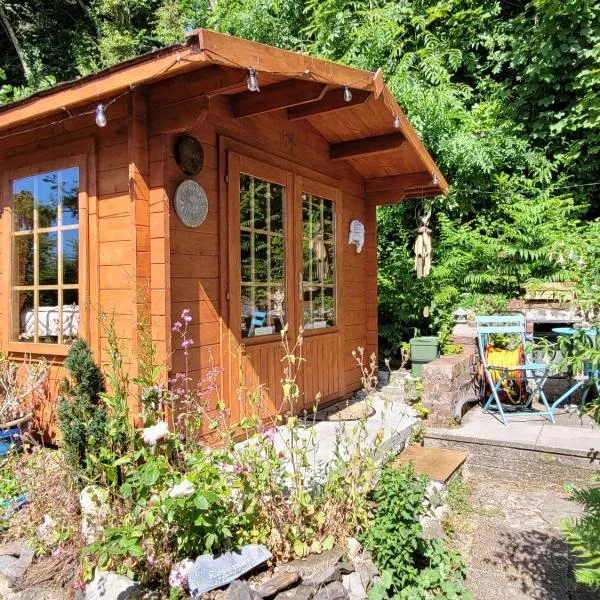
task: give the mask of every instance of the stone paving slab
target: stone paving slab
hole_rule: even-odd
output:
[[[578,424],[580,420],[572,415],[561,417],[561,422],[568,424],[553,424],[542,417],[535,416],[510,418],[507,426],[500,422],[494,415],[483,413],[481,407],[475,407],[466,414],[459,428],[428,428],[427,437],[476,443],[484,443],[523,449],[585,457],[590,457],[590,450],[600,450],[600,428],[590,425],[590,420],[586,417],[585,426]]]
[[[408,446],[393,462],[391,466],[397,466],[409,463],[413,463],[415,472],[428,475],[431,480],[446,483],[465,461],[467,457],[467,453],[454,450],[447,449],[426,447],[417,445]]]
[[[469,564],[467,582],[474,595],[475,600],[524,600],[528,599],[545,600],[591,600],[597,597],[594,592],[575,583],[571,558],[559,528],[560,520],[566,517],[576,517],[579,513],[579,507],[568,499],[564,493],[537,486],[498,481],[491,485],[489,481],[474,478],[469,481],[472,491],[473,512],[462,517],[468,526],[466,531],[457,536],[456,542]]]

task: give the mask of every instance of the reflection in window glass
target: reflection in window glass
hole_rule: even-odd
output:
[[[243,173],[240,177],[240,207],[241,297],[241,337],[250,337],[273,334],[280,330],[284,307],[285,246],[284,241],[284,187]]]
[[[12,183],[13,216],[12,339],[16,341],[30,341],[40,343],[65,343],[77,337],[79,328],[79,169],[74,167],[15,180]]]
[[[304,193],[302,198],[303,238],[303,279],[304,327],[309,330],[334,326],[336,322],[335,275],[335,205],[332,201],[309,194]]]

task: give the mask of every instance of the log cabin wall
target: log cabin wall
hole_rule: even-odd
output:
[[[148,141],[144,94],[134,93],[117,100],[107,111],[107,126],[101,129],[95,124],[93,113],[54,124],[58,117],[37,121],[21,128],[3,132],[0,141],[0,168],[6,183],[12,169],[24,167],[42,172],[49,161],[85,155],[86,184],[81,186],[87,197],[87,219],[83,222],[85,211],[80,214],[81,239],[79,259],[83,267],[85,298],[80,294],[80,334],[87,339],[100,362],[106,363],[106,333],[99,316],[101,312],[114,318],[115,327],[124,356],[125,366],[132,378],[136,373],[135,355],[137,343],[136,323],[141,319],[143,307],[149,303],[148,282],[150,271],[150,225],[148,175]],[[10,191],[7,185],[2,185],[2,225],[0,235],[0,269],[0,317],[2,325],[1,349],[9,351],[17,361],[25,352],[40,356],[38,347],[33,351],[29,343],[9,344],[7,291],[10,286],[6,257],[11,242],[7,238],[10,227]],[[53,363],[49,394],[51,402],[41,406],[38,416],[49,440],[55,442],[57,433],[54,417],[58,383],[65,375],[63,364],[66,352],[48,344],[42,351]],[[77,112],[94,111],[96,104],[82,107]],[[159,305],[161,299],[153,297]],[[165,355],[164,347],[159,350]]]
[[[155,294],[155,259],[162,264],[156,282],[164,276],[170,283],[170,296],[161,324],[166,332],[178,320],[183,309],[190,308],[192,318],[188,335],[195,341],[189,352],[189,371],[192,378],[201,379],[210,367],[211,354],[216,365],[224,369],[222,391],[230,398],[235,398],[236,376],[236,344],[231,342],[237,332],[230,332],[228,309],[228,226],[239,227],[228,222],[226,171],[228,149],[234,148],[238,152],[336,186],[341,191],[337,232],[339,256],[337,315],[341,344],[328,343],[326,336],[318,343],[305,342],[307,361],[301,383],[305,394],[305,406],[311,405],[315,394],[320,391],[325,401],[345,395],[360,387],[361,372],[351,352],[361,345],[368,353],[376,351],[377,337],[375,205],[366,204],[363,178],[345,162],[329,161],[330,144],[305,120],[289,121],[282,111],[240,119],[233,118],[227,96],[211,98],[206,118],[186,129],[184,117],[172,120],[172,127],[195,137],[201,142],[204,152],[204,167],[194,178],[204,189],[208,197],[208,217],[201,226],[192,230],[181,223],[173,210],[173,197],[178,184],[188,177],[177,166],[174,156],[175,132],[150,139],[151,182],[164,179],[164,197],[158,188],[151,188],[152,287]],[[156,84],[149,90],[148,110],[163,122],[169,113],[182,108],[207,86],[214,86],[214,81],[203,82],[201,73]],[[264,383],[277,398],[272,400],[271,412],[277,408],[279,381],[281,374],[279,343],[269,348],[248,348],[249,361],[261,366],[251,370],[256,376],[252,384]],[[365,247],[361,253],[347,243],[350,223],[354,219],[360,219],[366,226]],[[172,373],[185,370],[185,357],[179,349],[179,337],[172,337]],[[160,202],[168,211],[167,243],[163,244],[164,215],[160,215]],[[261,372],[260,382],[256,370]]]

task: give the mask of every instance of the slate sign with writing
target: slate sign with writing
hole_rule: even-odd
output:
[[[224,553],[218,556],[204,555],[198,557],[188,572],[189,588],[193,599],[199,598],[201,594],[225,585],[270,559],[272,555],[264,545],[252,544],[244,546],[238,551]]]

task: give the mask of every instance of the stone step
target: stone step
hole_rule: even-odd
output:
[[[466,453],[444,448],[425,447],[417,444],[413,444],[406,447],[391,464],[392,468],[411,463],[415,472],[426,475],[433,481],[445,484],[458,472],[465,461],[467,457]]]
[[[589,457],[561,452],[519,448],[495,444],[488,441],[460,440],[456,436],[448,437],[436,433],[432,435],[427,434],[424,441],[426,447],[451,449],[465,452],[468,456],[464,469],[466,475],[505,481],[523,482],[539,485],[555,486],[559,488],[571,483],[581,484],[588,483],[598,468],[598,462]]]

